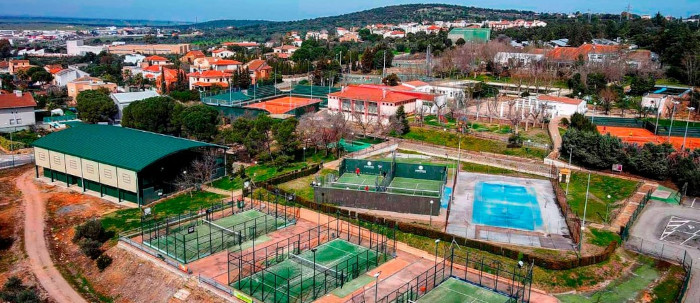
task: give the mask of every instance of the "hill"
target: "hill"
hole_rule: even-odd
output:
[[[234,27],[241,27],[269,23],[272,21],[260,20],[214,20],[188,25],[179,26],[182,28],[188,28],[193,27],[201,29],[223,28]]]
[[[434,21],[438,20],[449,21],[464,19],[474,21],[506,19],[530,19],[536,16],[536,12],[513,10],[501,10],[454,5],[440,4],[408,4],[377,8],[335,16],[282,22],[261,22],[257,24],[241,25],[237,34],[243,36],[262,34],[280,33],[292,30],[306,31],[311,30],[330,29],[338,26],[343,27],[362,26],[375,23],[392,23],[411,22]],[[196,28],[203,27],[213,28],[212,24],[219,24],[225,28],[243,20],[218,20],[216,21],[200,23],[191,25]]]
[[[90,26],[173,26],[185,24],[189,22],[154,20],[107,19],[101,18],[83,18],[61,17],[47,17],[25,16],[0,16],[0,24],[14,24],[18,25],[29,24],[48,24],[67,25]]]

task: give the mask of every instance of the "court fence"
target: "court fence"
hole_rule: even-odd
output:
[[[140,230],[141,242],[145,245],[184,264],[197,260],[217,252],[231,248],[236,249],[236,244],[241,250],[241,244],[247,241],[295,223],[298,217],[298,211],[294,206],[280,205],[267,202],[247,202],[241,199],[227,202],[222,201],[203,210],[162,218],[148,217],[142,220]],[[213,222],[220,219],[242,213],[251,210],[257,210],[266,215],[254,218],[228,226],[220,226]],[[201,226],[207,226],[204,233],[200,234]]]
[[[507,302],[515,303],[522,302],[529,302],[532,282],[532,271],[534,266],[530,264],[508,266],[501,261],[480,255],[475,255],[453,243],[443,256],[441,261],[390,293],[378,299],[376,303],[394,303],[415,301],[425,295],[448,279],[453,278],[478,286],[503,295],[511,299]],[[367,290],[363,289],[360,293],[354,294],[347,302],[357,303],[364,302],[367,297]]]
[[[680,265],[684,271],[684,276],[681,289],[674,301],[680,303],[682,302],[691,279],[691,274],[693,266],[693,260],[692,256],[688,254],[686,250],[675,245],[667,245],[664,243],[660,243],[653,241],[646,241],[642,238],[630,235],[624,243],[624,247],[629,250]]]
[[[555,200],[560,208],[564,217],[567,226],[573,242],[578,245],[581,239],[581,222],[580,218],[576,215],[568,204],[564,190],[559,186],[558,180],[554,179],[550,179],[555,192]]]
[[[624,227],[622,227],[620,233],[621,241],[626,241],[629,236],[630,231],[636,220],[647,204],[651,198],[652,194],[652,190],[649,190],[644,197],[640,202],[637,207],[632,214]]]
[[[348,222],[336,218],[330,221],[288,238],[244,254],[230,251],[228,255],[228,284],[263,302],[311,302],[385,262],[396,253],[396,241],[390,241],[390,234],[395,240],[395,233],[390,233],[384,228],[368,222],[354,226]],[[296,256],[311,249],[314,253],[318,247],[336,239],[341,239],[365,248],[365,250],[345,257],[343,261],[326,269],[318,263],[306,264],[308,260]],[[303,265],[314,269],[313,276],[305,277],[301,273],[290,276],[275,272],[272,266],[291,259]],[[257,286],[253,282],[258,274],[263,276]]]

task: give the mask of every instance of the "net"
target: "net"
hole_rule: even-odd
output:
[[[336,277],[338,277],[338,272],[332,269],[314,262],[308,260],[293,254],[290,254],[289,257],[290,260],[309,268],[313,268],[315,267],[317,271]]]
[[[216,229],[225,234],[232,237],[235,237],[235,239],[240,239],[241,235],[241,233],[232,230],[221,226],[214,223],[203,218],[203,222],[213,229]]]
[[[352,190],[369,191],[376,191],[378,186],[378,184],[366,184],[345,183],[337,182],[333,182],[331,185],[332,187],[337,188]]]

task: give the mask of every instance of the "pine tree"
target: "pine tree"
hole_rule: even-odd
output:
[[[405,134],[409,132],[410,131],[410,127],[409,122],[406,115],[405,110],[403,105],[401,105],[397,110],[395,115],[400,125],[399,125],[401,133],[401,134]]]
[[[361,59],[362,69],[362,73],[368,73],[373,69],[374,57],[374,53],[372,49],[368,48],[366,48],[363,54]]]

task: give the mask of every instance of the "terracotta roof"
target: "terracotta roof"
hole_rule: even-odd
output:
[[[276,49],[289,50],[294,49],[294,50],[298,49],[298,48],[292,45],[283,45],[275,48]]]
[[[216,49],[211,52],[214,53],[220,53],[226,51],[230,51],[227,49],[223,49],[223,48],[221,49]]]
[[[231,45],[237,45],[243,47],[250,47],[257,46],[258,44],[254,42],[225,42],[221,44],[226,46]]]
[[[145,68],[143,68],[143,72],[144,71],[150,72],[157,73],[161,71],[161,66],[156,65],[152,65]]]
[[[393,103],[398,102],[415,100],[417,97],[402,93],[389,90],[391,89],[386,89],[371,87],[349,86],[342,91],[330,94],[327,96],[332,96],[340,98],[346,98],[356,100],[366,100],[374,102],[389,102]]]
[[[17,97],[14,93],[4,94],[0,94],[0,109],[14,108],[29,107],[33,107],[37,105],[31,93],[24,92],[21,97]]]
[[[70,82],[70,83],[87,82],[103,82],[102,79],[96,77],[86,76],[82,76],[84,77],[77,78],[71,81]]]
[[[187,57],[197,57],[195,58],[201,57],[205,57],[205,55],[202,51],[198,50],[193,50],[188,52],[184,55]]]
[[[419,87],[424,86],[428,86],[429,84],[425,82],[417,80],[415,80],[413,81],[403,82],[403,84],[407,84],[412,86]]]
[[[232,75],[231,74],[223,72],[224,71],[214,70],[206,70],[208,71],[199,72],[195,72],[187,74],[188,77],[193,77],[212,78],[229,77]]]
[[[155,55],[151,56],[144,58],[144,61],[168,61],[168,59],[164,57]]]
[[[213,65],[241,65],[242,63],[238,61],[234,60],[221,59],[219,60],[215,60],[209,64]]]
[[[585,100],[580,99],[576,99],[565,97],[560,97],[548,95],[540,95],[536,98],[541,101],[546,101],[558,103],[562,103],[574,105],[578,105],[583,102],[585,102]]]
[[[267,65],[266,61],[259,59],[254,59],[247,63],[247,65],[248,69],[253,71],[265,69],[270,69],[273,67],[271,67],[268,65]]]
[[[574,61],[578,60],[579,56],[583,56],[583,60],[587,60],[588,54],[614,53],[620,50],[620,46],[610,45],[602,45],[584,44],[578,47],[557,47],[553,49],[548,51],[544,51],[549,59],[561,61]]]
[[[228,87],[228,83],[226,82],[195,82],[194,81],[193,86],[206,87],[210,87],[216,84],[217,85],[223,87]]]
[[[7,61],[0,61],[0,68],[8,68],[9,66],[9,62]]]

